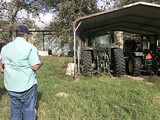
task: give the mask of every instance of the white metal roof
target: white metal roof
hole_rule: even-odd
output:
[[[76,29],[76,35],[80,37],[81,38],[86,35],[93,32],[104,31],[113,31],[117,30],[119,31],[123,31],[140,34],[147,35],[160,35],[160,5],[143,2],[138,2],[133,4],[127,5],[122,7],[107,11],[100,12],[95,14],[93,14],[79,18],[74,22],[74,32]],[[80,23],[81,23],[79,26],[77,25]]]

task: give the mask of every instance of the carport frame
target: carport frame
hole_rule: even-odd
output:
[[[87,16],[81,17],[75,20],[73,24],[74,38],[74,62],[75,66],[77,65],[76,63],[76,50],[77,52],[76,45],[76,36],[77,36],[81,39],[89,33],[103,30],[116,31],[123,31],[138,34],[147,35],[160,36],[160,14],[159,16],[160,10],[160,5],[150,3],[142,2],[137,2],[132,4],[131,4],[118,8],[116,8],[112,10],[104,11],[93,14]],[[122,22],[120,22],[117,24],[116,22],[111,24],[109,28],[107,25],[108,24],[101,24],[102,22],[105,23],[102,18],[105,17],[105,20],[109,20],[109,17],[116,21],[116,17],[114,17],[115,14],[119,15],[121,12],[121,14],[125,13],[123,17]],[[145,24],[139,19],[136,24],[132,26],[132,22],[131,18],[127,25],[123,24],[125,21],[126,23],[128,22],[123,20],[127,17],[127,13],[131,12],[133,17],[136,18],[136,17],[144,19],[147,23],[148,24]],[[134,15],[135,10],[136,12],[137,7],[140,9],[144,10],[145,9],[154,13],[154,12],[158,13],[158,16],[151,13],[147,16],[146,15],[144,11],[143,12],[141,11],[142,14],[137,14],[142,16],[138,16]],[[154,21],[155,25],[147,25],[150,24],[146,21]],[[77,56],[78,58],[78,73],[79,71],[80,65],[79,67],[80,59],[79,61],[80,56]],[[153,28],[151,29],[153,30],[148,29],[147,27]],[[73,72],[76,74],[76,71]],[[126,31],[124,28],[126,27]],[[94,24],[96,23],[97,25]],[[158,32],[156,31],[159,30]],[[129,26],[130,24],[131,26]],[[146,26],[146,30],[145,28]],[[138,26],[135,26],[136,25]]]

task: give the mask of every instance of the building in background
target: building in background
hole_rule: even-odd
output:
[[[30,42],[35,45],[38,49],[39,50],[39,54],[42,56],[52,55],[57,56],[68,56],[68,52],[71,51],[70,46],[74,46],[69,44],[70,43],[65,43],[61,40],[58,38],[52,37],[54,36],[50,33],[46,33],[41,31],[38,32],[31,32],[33,33],[30,38],[29,42]]]

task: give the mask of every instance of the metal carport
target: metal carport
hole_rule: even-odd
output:
[[[82,17],[79,18],[75,20],[73,25],[74,35],[74,62],[76,65],[76,36],[77,36],[81,39],[82,39],[88,34],[93,33],[91,32],[106,31],[123,31],[137,34],[150,35],[155,35],[160,36],[160,5],[143,2],[139,2],[131,4],[121,7],[112,10],[108,10],[101,12]]]

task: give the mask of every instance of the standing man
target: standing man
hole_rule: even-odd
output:
[[[3,69],[2,60],[1,54],[0,55],[0,72],[3,73]],[[0,53],[1,53],[1,49],[0,48]]]
[[[2,63],[1,53],[0,55],[0,72],[3,73],[4,71]]]
[[[4,70],[4,85],[7,91],[10,98],[10,105],[11,109],[10,118],[12,120],[35,120],[36,118],[36,110],[35,108],[37,96],[37,81],[36,70],[37,70],[44,64],[39,59],[37,48],[30,43],[28,41],[30,32],[29,31],[27,27],[23,25],[17,27],[16,32],[16,39],[3,47],[1,53],[2,61],[0,64],[5,69],[1,71],[3,72]]]

